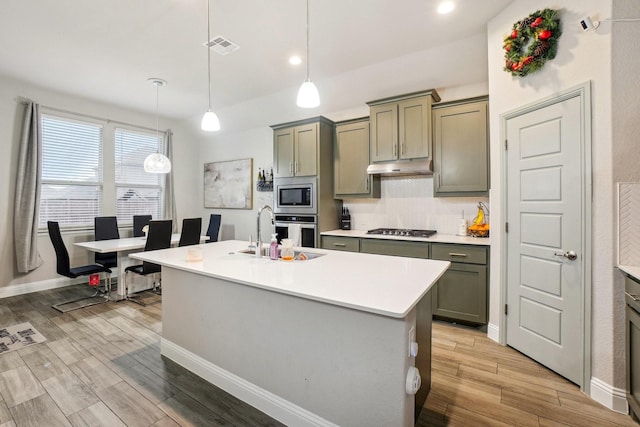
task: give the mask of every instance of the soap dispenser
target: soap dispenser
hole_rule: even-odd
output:
[[[271,240],[269,248],[269,256],[271,260],[276,260],[279,258],[278,253],[278,249],[277,234],[272,234]]]

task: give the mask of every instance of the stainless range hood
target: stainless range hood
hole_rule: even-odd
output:
[[[401,160],[377,163],[370,164],[367,169],[367,173],[371,175],[388,176],[417,175],[433,175],[432,160],[428,159],[416,159],[412,160]]]

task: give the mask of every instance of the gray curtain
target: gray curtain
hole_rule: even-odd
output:
[[[44,263],[37,250],[38,225],[42,160],[42,136],[40,124],[41,120],[40,106],[32,101],[27,101],[25,109],[19,153],[14,204],[14,240],[17,268],[20,273],[26,273],[39,267]]]
[[[172,133],[170,129],[165,132],[164,141],[165,155],[170,161],[172,166],[171,171],[167,174],[165,174],[165,198],[163,218],[173,220],[172,226],[172,230],[175,234],[178,230],[176,208],[173,179],[175,165],[172,154]]]

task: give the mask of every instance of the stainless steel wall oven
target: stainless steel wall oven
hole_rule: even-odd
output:
[[[289,226],[292,224],[300,224],[300,246],[312,248],[316,247],[318,237],[317,222],[317,215],[291,215],[275,214],[275,228],[279,244],[283,238],[284,239],[289,237]]]

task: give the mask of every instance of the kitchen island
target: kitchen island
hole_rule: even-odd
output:
[[[202,260],[192,262],[194,246],[131,254],[133,258],[162,265],[163,313],[162,354],[237,397],[288,425],[409,426],[414,425],[414,408],[422,406],[430,385],[431,319],[430,288],[447,269],[450,262],[312,249],[308,251],[322,256],[304,261],[275,261],[242,253],[248,243],[240,241],[223,241],[197,246],[202,252]],[[419,367],[423,382],[417,397],[405,392],[415,381],[406,379],[414,366]],[[420,343],[417,358],[411,355],[412,341]]]

